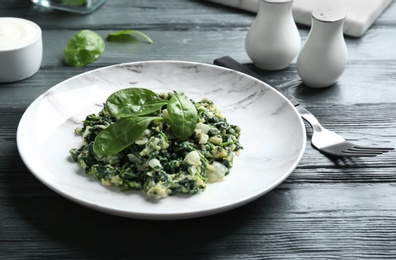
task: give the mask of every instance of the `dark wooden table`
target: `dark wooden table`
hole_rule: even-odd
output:
[[[52,191],[34,177],[24,165],[19,155],[16,144],[16,133],[19,120],[26,109],[38,96],[59,82],[89,70],[123,62],[164,59],[212,63],[215,58],[228,55],[251,66],[244,48],[244,39],[253,19],[254,14],[197,0],[110,0],[99,10],[89,15],[80,15],[56,11],[41,10],[26,0],[1,0],[0,5],[0,17],[8,16],[25,18],[36,22],[43,30],[44,52],[42,66],[36,75],[23,81],[0,85],[0,259],[222,259],[349,258],[387,259],[396,258],[396,153],[392,152],[375,158],[346,160],[330,158],[313,149],[308,142],[306,151],[298,167],[288,179],[268,194],[244,206],[221,214],[195,219],[172,221],[154,221],[129,219],[97,212],[74,203]],[[299,79],[294,62],[286,69],[276,72],[261,72],[268,83],[280,86],[292,94],[319,118],[325,126],[358,143],[396,147],[396,4],[392,4],[362,38],[346,38],[349,54],[347,69],[337,84],[327,89],[317,90],[310,89],[299,83],[288,83]],[[125,44],[106,42],[106,50],[99,60],[83,68],[70,68],[63,63],[63,49],[70,36],[82,29],[94,30],[104,37],[111,31],[130,28],[146,32],[154,41],[153,45],[140,41]],[[307,37],[309,27],[299,26],[302,41]],[[308,141],[312,131],[307,127]]]

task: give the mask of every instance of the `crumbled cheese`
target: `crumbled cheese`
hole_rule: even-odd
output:
[[[214,136],[209,138],[209,142],[213,143],[214,144],[221,144],[222,142],[222,138],[218,136]]]
[[[204,124],[201,122],[200,122],[196,125],[196,129],[202,130],[201,131],[202,133],[207,134],[211,128],[209,125],[205,124]]]
[[[147,191],[147,195],[156,199],[158,199],[166,197],[170,195],[171,194],[171,190],[165,186],[162,182],[160,182],[150,187]]]
[[[155,170],[158,170],[162,168],[162,166],[159,160],[157,159],[151,159],[148,163],[149,166]]]
[[[227,167],[220,163],[216,161],[214,161],[212,165],[209,165],[207,170],[206,173],[208,180],[210,183],[222,181],[227,172]]]
[[[197,166],[201,165],[200,156],[198,152],[199,151],[192,151],[186,155],[184,160],[190,165]]]
[[[135,144],[140,145],[145,145],[148,141],[149,140],[144,134],[140,136],[135,142]]]

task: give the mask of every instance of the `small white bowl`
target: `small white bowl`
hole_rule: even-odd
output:
[[[25,19],[10,17],[0,17],[0,83],[12,82],[25,79],[36,73],[39,69],[41,64],[43,51],[42,40],[42,34],[41,29],[37,24]]]

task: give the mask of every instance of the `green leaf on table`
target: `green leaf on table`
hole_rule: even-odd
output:
[[[66,63],[70,66],[77,67],[81,67],[86,65],[98,59],[103,53],[105,48],[105,44],[101,36],[94,32],[89,30],[82,30],[73,35],[69,40],[64,50],[64,59]]]
[[[167,110],[170,118],[170,126],[175,136],[181,140],[185,140],[189,138],[193,133],[195,129],[198,119],[197,111],[194,105],[186,96],[182,95],[175,95],[171,97],[167,106]]]
[[[119,118],[134,116],[138,116],[147,115],[156,111],[168,103],[168,101],[160,98],[157,94],[150,90],[141,88],[127,88],[115,92],[109,96],[105,103],[105,107],[112,116]]]
[[[130,41],[134,39],[134,36],[135,34],[140,36],[144,38],[145,40],[151,44],[153,43],[152,39],[145,34],[139,31],[130,29],[128,30],[122,30],[118,31],[108,34],[107,39],[110,41],[120,41],[118,42],[126,41]]]

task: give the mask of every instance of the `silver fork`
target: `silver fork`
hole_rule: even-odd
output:
[[[339,135],[334,132],[328,130],[323,127],[312,113],[311,113],[289,94],[276,87],[272,86],[290,100],[300,114],[302,118],[310,124],[313,130],[311,141],[312,146],[323,153],[339,157],[372,157],[394,150],[394,148],[384,147],[370,147],[357,145],[347,141]],[[251,70],[247,67],[228,56],[225,56],[214,60],[214,64],[235,70],[249,75],[263,81],[260,75]]]
[[[357,145],[346,140],[336,133],[326,129],[321,125],[314,115],[300,105],[295,106],[301,117],[307,121],[311,125],[313,132],[311,139],[311,143],[313,147],[320,151],[334,156],[343,157],[373,157],[395,149],[394,148],[378,147],[373,147],[363,146]]]

